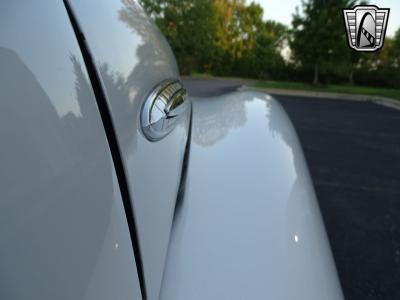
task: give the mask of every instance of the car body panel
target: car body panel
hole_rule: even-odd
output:
[[[100,115],[76,39],[62,1],[45,0],[39,1],[10,0],[0,2],[0,174],[0,299],[141,299],[133,249],[118,183]]]
[[[285,112],[275,100],[266,94],[254,92],[237,92],[218,97],[193,100],[193,122],[190,155],[184,199],[179,205],[175,216],[160,300],[203,299],[299,299],[303,300],[344,299],[341,290],[324,227],[309,174],[297,136]]]
[[[268,95],[252,92],[240,92],[212,98],[195,99],[190,141],[190,113],[189,109],[169,134],[156,142],[147,140],[141,130],[140,116],[147,97],[165,80],[179,78],[176,63],[168,44],[134,0],[72,0],[71,4],[98,70],[107,99],[121,154],[126,177],[135,219],[148,300],[213,299],[343,299],[323,224],[306,164],[295,131],[281,106]],[[142,299],[132,243],[111,153],[96,101],[79,47],[62,1],[44,0],[40,3],[12,0],[0,3],[0,139],[2,143],[0,159],[0,189],[2,193],[0,204],[0,299]]]
[[[170,134],[157,142],[151,142],[141,133],[140,115],[143,104],[152,91],[164,80],[178,78],[179,74],[173,54],[164,38],[137,3],[131,0],[72,0],[70,3],[95,61],[105,90],[120,147],[126,175],[132,198],[132,203],[141,253],[146,287],[149,299],[157,299],[161,283],[177,195],[179,186],[188,131],[189,111]]]

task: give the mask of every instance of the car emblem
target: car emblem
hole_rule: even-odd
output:
[[[352,9],[343,9],[343,12],[346,28],[349,46],[356,51],[365,52],[372,52],[377,51],[383,47],[390,9],[388,8],[381,9],[373,5],[369,5],[365,6],[357,6]]]
[[[151,141],[157,141],[163,138],[171,132],[176,126],[180,117],[187,115],[186,113],[188,106],[188,101],[186,98],[186,91],[179,80],[166,80],[157,85],[149,95],[144,103],[141,114],[141,125],[142,131],[146,138]]]

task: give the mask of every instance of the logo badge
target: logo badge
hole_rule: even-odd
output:
[[[180,81],[175,79],[170,79],[162,82],[152,91],[144,103],[141,114],[141,125],[143,133],[148,140],[155,142],[167,136],[178,124],[181,118],[188,115],[187,111],[190,106],[189,102],[186,98],[186,91]]]
[[[372,52],[380,50],[383,46],[385,37],[387,24],[390,10],[389,8],[381,9],[373,5],[369,5],[365,6],[357,6],[352,9],[343,9],[343,12],[346,28],[349,46],[356,51],[365,52]]]

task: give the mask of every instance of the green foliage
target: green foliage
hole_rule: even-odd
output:
[[[359,63],[358,67],[355,72],[357,82],[364,85],[391,87],[399,88],[400,82],[400,65],[399,67],[400,52],[398,46],[400,34],[396,34],[394,38],[386,38],[384,48],[378,52],[372,53],[363,56]]]
[[[177,60],[182,72],[186,74],[195,71],[205,71],[207,62],[212,61],[215,41],[215,22],[213,4],[213,0],[168,0],[164,1],[152,0],[141,0],[142,4],[150,15],[154,18],[156,23],[169,42],[177,58]]]
[[[319,73],[324,74],[340,75],[347,71],[346,68],[348,64],[350,52],[347,45],[347,39],[343,24],[342,8],[347,7],[351,7],[355,5],[355,1],[349,0],[310,0],[306,2],[302,2],[302,10],[297,9],[292,21],[292,34],[291,47],[294,52],[294,59],[304,68],[314,69],[314,84],[319,84]]]
[[[271,66],[275,69],[285,65],[279,53],[280,39],[287,30],[284,25],[274,22],[263,22],[263,11],[260,5],[254,3],[246,4],[245,0],[142,0],[141,3],[148,13],[154,20],[169,42],[176,56],[181,73],[188,74],[195,72],[207,72],[219,75],[238,75],[256,77],[264,76],[272,72]]]
[[[369,87],[349,85],[321,85],[317,86],[315,85],[298,82],[272,81],[255,81],[250,85],[257,88],[275,89],[288,90],[305,91],[326,92],[330,93],[351,94],[360,95],[377,96],[381,96],[400,100],[400,90],[398,89],[379,88],[375,87]]]
[[[386,38],[384,48],[376,53],[359,53],[349,49],[343,19],[342,8],[365,4],[367,1],[349,0],[304,0],[293,16],[291,29],[277,22],[263,20],[263,10],[260,5],[253,2],[249,3],[244,0],[140,0],[141,4],[156,23],[167,39],[175,55],[182,74],[204,73],[227,76],[238,76],[264,79],[302,81],[327,84],[338,83],[360,84],[391,87],[399,87],[400,79],[400,28],[393,39]],[[291,57],[283,57],[282,52],[290,49]]]

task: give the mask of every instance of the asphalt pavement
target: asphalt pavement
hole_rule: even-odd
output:
[[[299,136],[312,177],[345,296],[348,300],[385,299],[400,299],[400,111],[369,102],[325,99],[300,96],[275,95],[276,99],[282,104],[292,121]],[[221,80],[184,80],[190,96],[214,96],[235,90],[241,85],[241,81]]]

